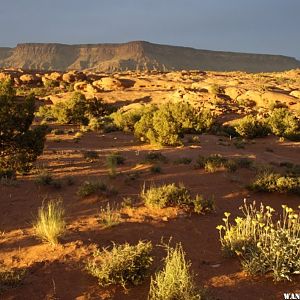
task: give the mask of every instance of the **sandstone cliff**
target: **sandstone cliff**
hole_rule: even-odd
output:
[[[254,54],[201,50],[192,48],[154,44],[148,42],[138,41],[121,44],[89,44],[75,45],[36,43],[19,44],[14,48],[0,48],[0,67],[10,67],[26,69],[53,70],[84,70],[88,69],[96,71],[107,72],[130,70],[187,70],[196,69],[216,71],[239,71],[258,72],[281,71],[300,67],[300,62],[290,56]]]

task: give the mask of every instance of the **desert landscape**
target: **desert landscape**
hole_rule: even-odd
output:
[[[1,123],[0,210],[0,299],[168,299],[283,299],[283,293],[299,293],[300,249],[299,197],[300,193],[300,69],[277,72],[254,73],[238,71],[238,65],[234,71],[164,70],[157,68],[130,70],[117,70],[113,68],[54,71],[37,66],[39,70],[3,67],[0,74]]]

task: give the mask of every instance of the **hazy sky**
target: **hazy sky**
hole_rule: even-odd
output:
[[[0,46],[14,46],[18,43],[29,42],[89,43],[118,42],[123,42],[135,40],[144,40],[156,43],[189,46],[202,49],[282,54],[300,58],[300,0],[0,0]]]

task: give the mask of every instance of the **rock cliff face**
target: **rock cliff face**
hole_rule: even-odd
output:
[[[300,62],[291,57],[276,55],[267,55],[201,50],[186,47],[182,47],[154,44],[148,42],[138,41],[121,44],[91,44],[75,45],[36,43],[19,44],[14,48],[0,48],[0,67],[5,68],[9,67],[27,69],[52,70],[89,70],[105,72],[111,72],[129,70],[158,70],[162,71],[173,70],[194,70],[198,69],[216,71],[239,71],[258,72],[281,71],[300,67]]]

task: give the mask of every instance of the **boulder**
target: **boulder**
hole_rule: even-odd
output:
[[[20,79],[20,81],[24,84],[36,84],[41,82],[41,79],[35,75],[31,74],[23,74],[25,75],[21,75],[19,79]]]
[[[300,99],[300,90],[296,90],[292,91],[289,95],[290,95],[296,98]]]
[[[238,88],[234,87],[228,87],[224,89],[224,94],[228,96],[233,100],[236,100],[237,98],[238,97],[244,93],[245,93],[245,90],[243,89]]]
[[[107,77],[105,77],[101,79],[93,82],[92,85],[97,88],[98,88],[103,91],[110,91],[122,89],[124,88],[124,86],[120,80],[115,78]]]

